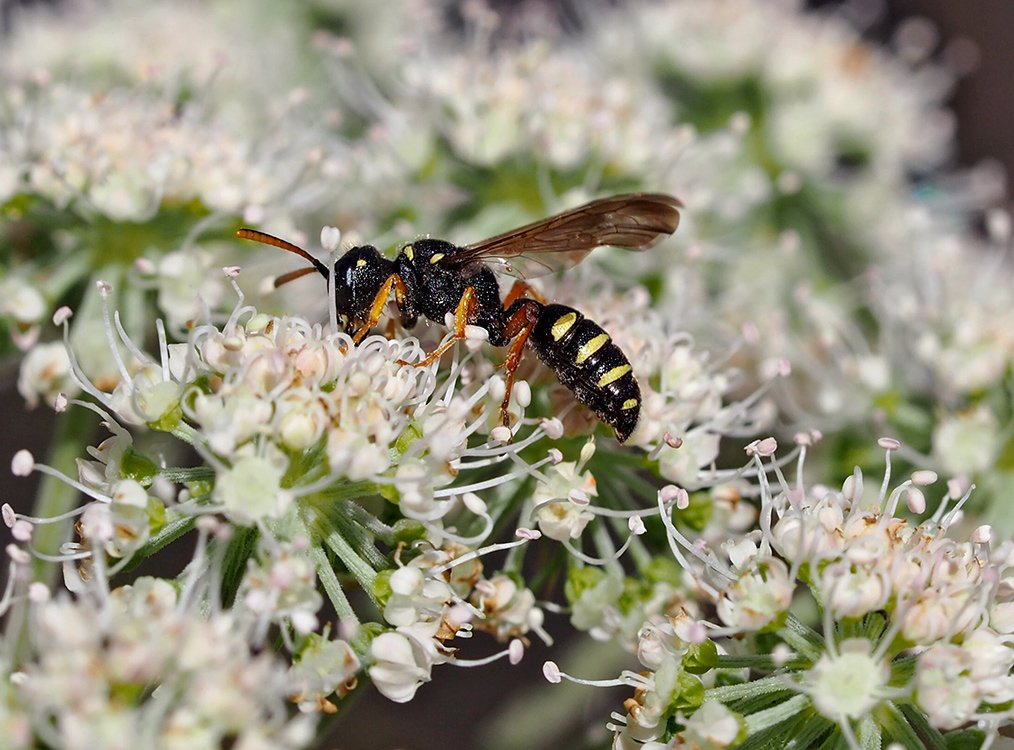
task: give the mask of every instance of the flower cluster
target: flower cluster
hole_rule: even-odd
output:
[[[751,448],[761,507],[760,529],[725,541],[720,550],[691,542],[675,528],[660,498],[659,508],[671,545],[715,610],[716,622],[681,610],[650,617],[638,634],[637,655],[648,674],[625,674],[619,681],[637,689],[615,727],[615,748],[631,748],[658,742],[667,747],[732,747],[744,741],[802,732],[809,742],[831,741],[836,735],[852,749],[874,742],[910,744],[920,734],[941,743],[965,734],[985,742],[1010,721],[1014,686],[1009,594],[1010,542],[994,545],[989,526],[979,526],[964,543],[947,535],[959,523],[968,494],[950,486],[937,510],[917,526],[898,515],[901,502],[916,515],[926,512],[924,488],[938,481],[934,472],[919,471],[890,490],[890,452],[899,448],[897,441],[882,438],[889,464],[878,490],[871,492],[858,468],[837,490],[823,485],[807,486],[801,478],[807,445],[799,447],[799,479],[792,485],[784,479],[773,441],[760,441]],[[810,623],[796,594],[808,588],[815,609]],[[552,682],[563,677],[551,662],[545,671]]]
[[[227,741],[239,748],[304,748],[313,736],[315,721],[311,715],[289,719],[284,707],[293,689],[286,666],[270,653],[253,654],[238,613],[217,612],[208,619],[199,612],[198,600],[186,601],[190,591],[178,592],[168,581],[144,577],[94,599],[95,591],[76,599],[63,595],[48,599],[45,587],[31,593],[31,655],[15,673],[5,670],[4,677],[19,718],[9,719],[7,739],[13,749],[43,746],[70,748],[129,747],[141,740],[153,748],[195,747],[214,748]]]

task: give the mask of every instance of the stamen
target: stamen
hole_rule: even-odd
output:
[[[111,354],[124,383],[131,384],[132,380],[120,353],[116,335],[114,333],[114,327],[112,323],[108,298],[112,290],[111,284],[100,280],[96,282],[102,301],[103,320],[106,337]]]

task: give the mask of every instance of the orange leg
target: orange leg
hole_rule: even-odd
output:
[[[547,301],[538,291],[522,280],[516,280],[507,295],[502,304],[505,309],[509,307],[516,300],[524,296],[531,298],[546,305]]]
[[[474,289],[467,286],[454,312],[454,336],[438,347],[421,361],[411,364],[416,367],[426,366],[440,358],[445,353],[458,341],[465,338],[465,328],[474,317],[478,309],[478,304]],[[401,364],[410,364],[405,362]]]
[[[509,319],[505,327],[505,335],[507,339],[513,339],[503,364],[505,374],[506,392],[500,408],[501,421],[505,427],[509,427],[509,414],[508,409],[516,372],[522,360],[524,347],[538,320],[540,306],[534,303],[522,305]]]
[[[357,343],[376,325],[380,318],[392,290],[395,292],[396,302],[400,304],[405,298],[407,291],[404,281],[396,274],[391,274],[380,288],[372,304],[367,322],[357,330],[353,337],[353,341]]]

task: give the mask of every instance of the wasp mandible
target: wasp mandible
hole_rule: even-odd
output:
[[[402,325],[411,329],[421,316],[441,324],[453,313],[453,336],[414,366],[431,364],[464,337],[467,324],[484,329],[492,346],[509,347],[504,362],[506,392],[500,408],[502,423],[509,427],[508,406],[515,375],[527,344],[575,396],[613,429],[620,443],[628,438],[637,424],[641,403],[640,390],[627,357],[602,328],[572,307],[550,303],[520,279],[502,300],[497,277],[489,264],[525,256],[539,263],[546,272],[574,266],[596,247],[610,246],[643,251],[677,230],[682,202],[667,194],[635,193],[600,199],[473,244],[458,246],[439,239],[420,239],[403,246],[394,260],[385,259],[373,245],[353,247],[334,262],[336,312],[345,328],[357,344],[378,322],[393,292]],[[288,250],[312,264],[275,279],[276,288],[315,271],[328,279],[329,268],[297,245],[256,230],[241,228],[236,236]]]

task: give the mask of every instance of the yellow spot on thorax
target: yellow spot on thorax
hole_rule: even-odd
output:
[[[578,352],[575,362],[579,365],[583,363],[609,341],[609,335],[605,333],[601,333],[580,346]]]
[[[360,268],[366,266],[368,262],[364,259],[360,259],[356,261],[356,266]]]
[[[630,364],[623,364],[615,367],[606,372],[600,379],[597,384],[598,387],[603,387],[619,379],[628,373],[632,369]]]
[[[639,403],[637,399],[632,398],[624,401],[624,402],[621,408],[623,410],[629,410],[637,407]]]
[[[445,253],[436,253],[431,257],[430,262],[431,264],[435,264],[445,257]]]
[[[569,331],[576,321],[577,315],[575,312],[569,312],[559,317],[551,326],[551,334],[554,340],[558,341]]]
[[[414,259],[414,249],[413,245],[409,244],[403,248],[403,252],[410,261]]]

